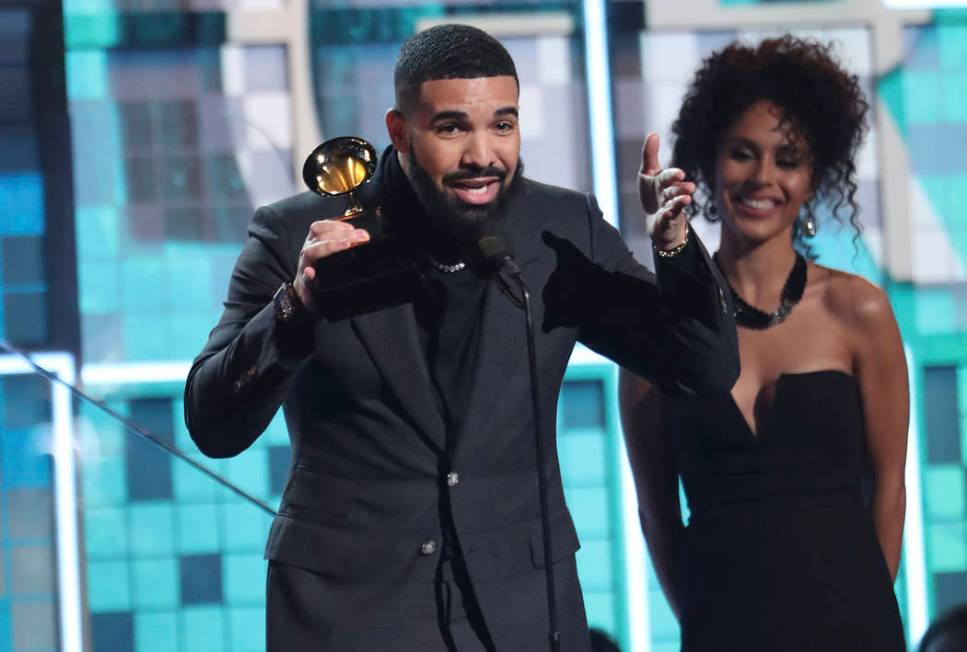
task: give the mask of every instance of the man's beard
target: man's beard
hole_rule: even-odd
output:
[[[410,158],[410,173],[408,177],[420,203],[427,212],[433,225],[447,234],[461,241],[473,238],[484,221],[501,219],[504,215],[508,200],[520,185],[524,166],[520,158],[513,177],[509,183],[504,183],[507,176],[507,170],[494,166],[481,167],[475,166],[468,166],[444,176],[441,183],[445,186],[464,179],[484,177],[494,177],[499,179],[500,187],[495,198],[486,204],[476,205],[467,204],[455,196],[439,189],[417,159],[415,151],[411,149],[409,154]]]

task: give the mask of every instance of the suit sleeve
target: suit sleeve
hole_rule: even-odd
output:
[[[313,351],[313,320],[305,314],[284,325],[277,323],[273,304],[274,294],[283,283],[292,281],[297,267],[278,214],[264,206],[257,211],[249,228],[249,236],[235,265],[221,317],[189,372],[185,392],[185,418],[190,435],[201,451],[210,457],[229,457],[242,452],[263,432],[273,418],[298,371]]]
[[[668,391],[705,394],[729,391],[739,375],[738,346],[730,294],[723,278],[694,231],[690,231],[688,244],[679,254],[670,258],[655,256],[656,274],[652,273],[636,261],[616,230],[604,220],[595,200],[590,194],[587,199],[592,261],[601,272],[596,290],[598,309],[580,328],[579,337],[583,343],[627,368],[656,382]]]

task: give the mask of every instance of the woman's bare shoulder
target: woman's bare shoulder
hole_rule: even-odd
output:
[[[817,282],[821,287],[824,305],[830,313],[848,327],[864,330],[871,328],[875,329],[893,322],[893,312],[887,296],[882,289],[861,276],[819,265],[813,265],[816,272]]]

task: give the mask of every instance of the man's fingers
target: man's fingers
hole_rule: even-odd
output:
[[[680,195],[669,201],[663,202],[656,212],[646,217],[646,227],[648,234],[654,237],[656,233],[661,233],[668,227],[670,222],[682,215],[682,211],[693,201],[691,195]]]
[[[362,229],[354,229],[354,231],[349,235],[349,239],[356,243],[360,243],[369,241],[370,237],[368,232]]]
[[[351,247],[353,243],[348,239],[341,239],[339,240],[322,240],[307,245],[303,250],[303,255],[307,264],[314,261],[328,256]]]
[[[366,242],[370,239],[365,231],[359,230],[355,230],[350,233],[350,237],[346,237],[334,239],[319,240],[307,243],[303,248],[302,255],[305,266],[309,266],[315,261]]]
[[[662,205],[651,224],[651,233],[663,231],[667,227],[668,223],[682,215],[682,212],[691,201],[691,197],[686,195],[676,198]]]
[[[652,215],[662,212],[668,208],[668,202],[679,196],[688,196],[695,192],[696,186],[694,182],[685,181],[685,172],[678,168],[661,169],[658,157],[659,145],[659,136],[654,133],[649,133],[646,137],[642,151],[642,166],[639,172],[639,192],[642,205],[646,213]]]
[[[642,156],[642,173],[646,175],[654,175],[661,167],[658,156],[659,150],[659,137],[655,132],[650,132],[646,137],[643,147]]]
[[[368,232],[362,229],[357,229],[350,226],[348,229],[326,229],[317,234],[310,232],[306,240],[307,245],[319,242],[328,241],[348,240],[355,243],[367,242],[370,238]]]
[[[695,183],[690,182],[680,182],[669,186],[662,190],[661,194],[663,202],[670,200],[675,197],[681,195],[690,195],[694,193],[696,189]]]
[[[683,195],[674,198],[663,206],[661,212],[663,218],[667,219],[671,219],[677,216],[685,207],[691,203],[691,196],[687,195]]]
[[[669,168],[662,171],[657,175],[657,182],[660,187],[666,187],[677,182],[681,182],[685,180],[685,175],[684,171],[678,168]]]
[[[369,241],[370,237],[366,230],[355,228],[350,222],[331,219],[313,221],[309,227],[305,242],[302,249],[299,264],[300,270],[297,274],[294,284],[301,301],[311,311],[312,300],[310,288],[317,275],[314,265],[317,261],[339,252]]]
[[[684,191],[680,185],[673,185],[664,189],[661,194],[663,202],[666,202],[684,193]]]
[[[307,239],[312,240],[317,240],[322,239],[326,234],[341,233],[347,233],[354,230],[354,226],[348,222],[328,219],[313,222],[309,228],[309,234]]]

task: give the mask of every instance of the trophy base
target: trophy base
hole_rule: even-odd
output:
[[[333,219],[350,223],[356,228],[366,230],[370,237],[369,241],[319,260],[315,265],[316,275],[312,289],[328,318],[333,319],[362,313],[411,301],[422,285],[415,245],[393,230],[392,220],[387,220],[381,208],[375,207]]]
[[[423,277],[413,268],[388,276],[371,279],[354,286],[346,286],[316,295],[317,304],[323,317],[331,323],[414,302],[419,297],[425,295],[427,291]]]
[[[417,258],[414,252],[397,241],[387,240],[382,242],[371,242],[362,244],[319,260],[315,263],[316,275],[313,288],[316,294],[347,287],[360,285],[372,280],[393,275],[416,267]]]
[[[413,301],[419,293],[425,291],[423,279],[418,267],[416,256],[410,251],[404,251],[400,242],[389,241],[379,244],[366,244],[318,261],[315,267],[317,274],[313,286],[313,293],[324,316],[331,321],[360,315]]]

